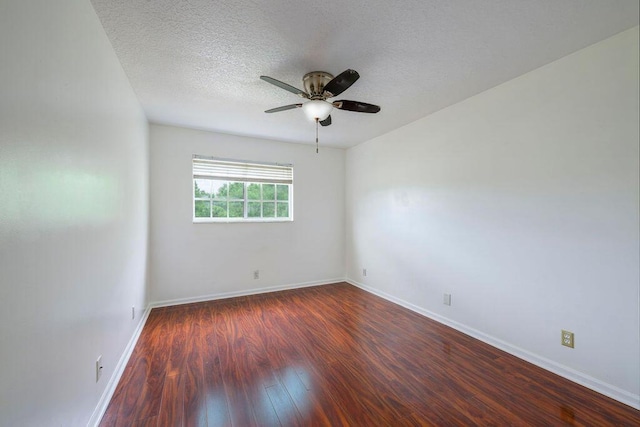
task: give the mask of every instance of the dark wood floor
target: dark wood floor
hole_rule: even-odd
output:
[[[150,315],[101,424],[105,426],[369,426],[540,425],[640,426],[640,412],[539,368],[456,331],[345,283],[157,309]]]

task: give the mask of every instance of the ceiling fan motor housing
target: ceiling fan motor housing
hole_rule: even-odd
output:
[[[324,92],[324,88],[327,83],[333,79],[333,75],[329,73],[321,71],[313,71],[315,72],[310,72],[304,75],[303,79],[303,83],[305,91],[309,94],[309,99],[318,99],[325,100]]]

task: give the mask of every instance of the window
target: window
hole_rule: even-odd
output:
[[[228,160],[194,155],[192,160],[193,168],[193,222],[293,221],[292,189],[293,185],[293,166],[286,164],[257,163],[237,160]]]

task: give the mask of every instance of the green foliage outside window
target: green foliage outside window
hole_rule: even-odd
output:
[[[248,202],[248,214],[247,216],[251,218],[260,218],[261,216],[261,203],[259,202]]]
[[[240,182],[234,182],[229,185],[229,193],[228,195],[229,199],[244,199],[244,183]]]
[[[260,200],[261,198],[261,185],[257,183],[251,183],[247,185],[247,198],[250,200]]]
[[[290,209],[289,204],[289,197],[290,185],[259,183],[229,182],[201,179],[194,179],[194,218],[289,218]]]
[[[277,200],[282,201],[288,200],[289,192],[288,186],[286,185],[277,185]]]
[[[275,184],[262,184],[262,195],[263,200],[275,200]]]
[[[280,217],[288,217],[289,215],[289,207],[288,203],[278,203],[277,206],[277,216]]]

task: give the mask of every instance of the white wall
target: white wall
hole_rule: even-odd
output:
[[[148,224],[148,153],[146,120],[89,1],[76,0],[48,1],[34,0],[0,2],[0,426],[86,426],[118,362],[140,319],[131,320],[131,306],[144,307]],[[102,353],[105,371],[99,383],[95,382],[95,359]]]
[[[546,366],[638,407],[640,403],[639,240],[638,28],[632,29],[420,120],[349,150],[346,161],[346,232],[347,276],[353,281]],[[575,350],[560,346],[561,328],[575,332]],[[452,293],[452,306],[442,305],[443,293]]]
[[[344,150],[321,146],[319,155],[313,146],[256,139],[160,125],[150,125],[150,181],[151,203],[150,252],[151,302],[157,302],[252,292],[261,289],[313,283],[323,283],[344,277]],[[193,154],[245,160],[290,163],[294,164],[294,221],[275,223],[192,223],[192,169],[191,162]],[[261,277],[254,281],[253,272],[258,268]]]

